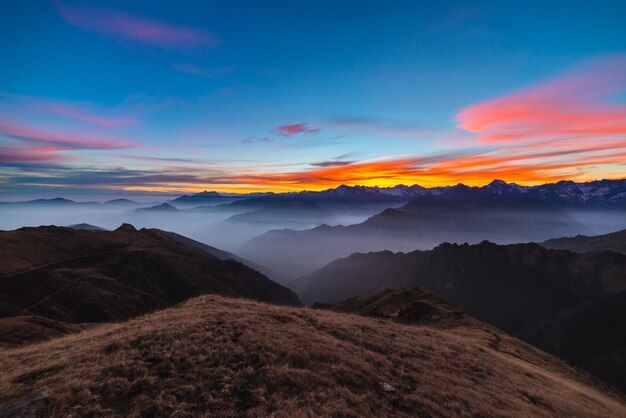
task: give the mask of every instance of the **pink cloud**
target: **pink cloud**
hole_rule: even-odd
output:
[[[65,155],[58,154],[63,150],[57,148],[45,147],[13,146],[0,146],[0,162],[9,163],[38,162],[55,162],[72,160],[75,159]]]
[[[39,114],[43,113],[48,114],[58,115],[82,121],[89,124],[101,126],[109,128],[117,128],[126,126],[132,124],[136,121],[134,117],[130,116],[116,117],[103,116],[95,114],[82,106],[54,99],[38,97],[34,96],[22,95],[0,91],[0,110],[6,114],[24,115],[25,114]],[[120,114],[119,109],[113,109],[114,114]]]
[[[52,105],[44,107],[44,110],[48,112],[58,114],[80,120],[81,121],[92,124],[112,128],[116,128],[126,126],[133,123],[135,119],[129,118],[114,118],[104,117],[88,113],[78,108],[65,105]]]
[[[607,101],[607,97],[626,91],[626,57],[622,55],[598,61],[581,69],[567,73],[559,78],[511,94],[462,109],[456,116],[458,127],[478,135],[480,142],[501,142],[548,141],[545,146],[554,146],[556,141],[567,141],[572,145],[591,145],[590,141],[598,141],[617,136],[621,137],[626,135],[626,105]]]
[[[115,138],[100,138],[89,135],[79,134],[80,135],[54,132],[30,127],[18,122],[4,120],[0,120],[0,135],[8,137],[31,144],[44,145],[54,147],[60,150],[117,149],[129,148],[137,146],[132,142]]]
[[[288,124],[277,126],[276,131],[280,134],[286,136],[293,136],[301,134],[311,134],[316,133],[320,131],[320,129],[308,127],[306,123],[297,123],[293,124]]]
[[[181,51],[204,47],[217,47],[221,42],[215,35],[203,29],[176,25],[145,17],[136,15],[113,9],[79,5],[70,5],[55,1],[54,6],[61,17],[67,22],[86,31],[94,32],[124,40],[135,42],[164,49]]]

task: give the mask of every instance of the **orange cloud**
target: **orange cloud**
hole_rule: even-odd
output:
[[[590,141],[594,142],[617,136],[626,137],[626,105],[613,103],[605,100],[609,96],[626,91],[626,57],[618,56],[594,64],[582,71],[570,73],[560,78],[501,97],[462,109],[456,117],[458,127],[478,135],[478,140],[482,142],[503,142],[566,139],[575,139],[590,145]]]

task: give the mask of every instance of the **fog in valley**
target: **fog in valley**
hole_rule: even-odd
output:
[[[0,229],[9,230],[27,226],[53,225],[66,226],[86,224],[112,231],[125,222],[139,228],[154,228],[175,232],[203,243],[232,253],[271,273],[271,279],[287,285],[292,281],[323,267],[334,260],[358,252],[384,251],[403,252],[431,249],[444,242],[457,243],[478,243],[485,240],[499,244],[542,241],[565,236],[606,234],[626,227],[624,211],[621,207],[571,207],[541,203],[535,200],[520,200],[519,195],[509,199],[493,193],[485,196],[482,188],[457,189],[446,201],[446,194],[377,199],[370,197],[328,198],[324,193],[310,194],[220,196],[211,192],[165,201],[145,203],[121,199],[104,202],[78,202],[62,199],[53,199],[0,204]]]

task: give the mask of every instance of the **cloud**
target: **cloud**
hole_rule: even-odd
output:
[[[243,145],[244,144],[265,143],[273,142],[275,140],[271,137],[266,137],[268,136],[264,137],[257,137],[247,138],[241,141]]]
[[[38,114],[42,113],[54,115],[58,115],[94,125],[110,128],[118,128],[130,125],[135,123],[135,117],[127,116],[112,117],[99,115],[92,111],[86,109],[85,106],[53,99],[9,93],[0,91],[0,103],[5,113],[22,114],[30,113]]]
[[[294,136],[302,134],[312,134],[317,133],[321,130],[318,128],[311,128],[305,123],[296,123],[292,124],[287,124],[278,126],[275,130],[279,134],[285,136]]]
[[[150,18],[136,15],[113,9],[82,5],[70,5],[54,0],[54,7],[63,19],[70,24],[87,31],[97,33],[117,39],[164,49],[183,52],[199,48],[208,48],[220,45],[221,41],[212,33],[200,28],[175,25]]]
[[[626,105],[608,101],[607,97],[626,91],[626,56],[621,55],[602,60],[565,74],[559,78],[491,100],[464,108],[456,116],[458,127],[476,134],[480,142],[491,143],[505,143],[539,141],[554,145],[563,140],[571,145],[587,146],[610,138],[626,136]]]
[[[323,161],[325,162],[310,163],[311,166],[320,167],[336,167],[345,166],[354,163],[353,161]]]
[[[72,160],[71,157],[59,154],[60,150],[56,148],[44,147],[12,146],[0,146],[0,163],[17,163],[40,162],[56,162]]]
[[[54,147],[59,150],[94,150],[130,148],[137,145],[130,141],[113,138],[101,138],[83,134],[69,134],[37,129],[18,122],[5,120],[0,119],[0,135],[31,144]]]
[[[51,105],[43,109],[49,112],[73,118],[91,124],[112,128],[116,128],[129,125],[133,123],[135,119],[129,118],[114,118],[104,117],[88,113],[81,109],[76,107],[64,105]]]

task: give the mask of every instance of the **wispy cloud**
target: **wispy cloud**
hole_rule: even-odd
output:
[[[480,142],[504,143],[538,141],[554,141],[567,140],[567,143],[584,146],[611,138],[626,136],[626,105],[608,101],[606,97],[626,91],[626,56],[622,55],[599,61],[550,81],[527,88],[511,94],[462,109],[456,117],[459,127],[477,135]]]
[[[94,150],[130,148],[137,145],[131,141],[114,138],[107,138],[97,137],[85,134],[76,134],[59,132],[34,128],[30,126],[16,121],[4,120],[0,119],[0,135],[31,144],[55,147],[61,150]]]
[[[60,154],[59,148],[45,147],[21,146],[0,146],[0,163],[15,163],[38,162],[58,162],[71,160],[74,158]]]
[[[329,167],[339,167],[349,165],[355,163],[352,161],[324,161],[322,162],[310,163],[311,166],[318,167],[324,167],[322,168]]]
[[[91,114],[79,108],[65,105],[51,105],[44,108],[46,111],[76,119],[91,124],[112,128],[116,128],[126,126],[132,124],[135,120],[132,118],[113,118],[100,116],[93,114]]]
[[[136,122],[135,117],[127,115],[119,116],[120,111],[107,109],[108,115],[99,114],[91,109],[94,106],[87,106],[82,104],[70,103],[60,100],[33,96],[23,95],[0,91],[0,108],[6,114],[16,114],[20,115],[29,114],[45,114],[58,115],[89,124],[110,128],[118,128],[130,125]]]
[[[302,123],[287,124],[281,125],[275,129],[278,134],[285,136],[294,136],[302,134],[312,134],[320,132],[320,128],[313,128],[309,127],[307,123],[300,122]]]
[[[176,25],[158,20],[113,9],[83,5],[69,4],[55,0],[54,5],[60,16],[68,23],[84,30],[97,33],[117,39],[170,50],[184,52],[199,48],[215,47],[221,44],[220,39],[210,32],[201,28]]]
[[[262,137],[252,137],[244,139],[240,142],[243,144],[267,143],[273,142],[274,138],[268,136],[264,136]]]

